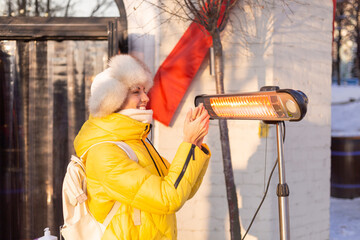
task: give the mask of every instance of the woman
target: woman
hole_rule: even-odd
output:
[[[138,159],[138,163],[130,159],[126,153],[114,143],[102,143],[91,148],[83,158],[86,164],[88,204],[92,214],[99,222],[103,222],[116,200],[122,204],[105,231],[103,239],[176,239],[177,233],[175,212],[179,210],[187,200],[195,194],[206,171],[210,156],[210,152],[207,146],[202,143],[204,136],[208,133],[209,121],[209,115],[202,105],[188,112],[184,124],[184,137],[171,164],[159,154],[146,138],[151,128],[152,110],[146,110],[146,106],[149,99],[146,94],[152,85],[150,72],[143,63],[129,55],[119,55],[112,58],[107,69],[96,76],[91,87],[91,95],[89,102],[90,118],[82,127],[74,142],[75,151],[79,157],[94,144],[106,141],[122,141],[128,144],[135,153]],[[133,220],[135,212],[140,214],[138,221]]]

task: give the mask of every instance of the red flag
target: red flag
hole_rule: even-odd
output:
[[[154,118],[166,125],[169,126],[172,118],[179,104],[191,82],[196,74],[212,43],[212,38],[203,27],[196,23],[192,23],[183,35],[175,47],[159,68],[154,78],[154,85],[150,91],[149,94],[150,101],[149,106],[154,112]]]
[[[150,101],[149,106],[153,110],[155,119],[168,126],[169,126],[173,116],[179,104],[191,82],[195,76],[212,43],[212,39],[204,27],[193,22],[186,31],[170,54],[159,68],[154,78],[154,85],[149,94]],[[230,3],[226,0],[222,3],[220,17],[217,24],[220,25],[226,6]]]

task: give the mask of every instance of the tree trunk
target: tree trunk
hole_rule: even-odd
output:
[[[230,231],[232,240],[241,239],[241,235],[239,213],[237,197],[232,166],[230,150],[228,131],[227,120],[221,119],[220,121],[219,119],[220,137],[223,160],[224,172],[226,187],[227,196],[230,220]],[[223,94],[224,92],[223,75],[224,77],[224,66],[222,46],[219,31],[217,31],[212,34],[213,44],[215,59],[215,70],[216,90],[217,94]]]
[[[11,0],[8,0],[8,4],[7,2],[8,6],[8,16],[11,16],[12,10]]]
[[[46,13],[48,13],[49,18],[51,16],[50,9],[50,0],[47,0],[47,6]]]
[[[357,53],[355,59],[355,75],[358,79],[358,84],[360,85],[360,48],[360,28],[359,24],[360,10],[360,3],[357,3],[356,8],[356,18],[355,31],[355,35],[357,46]]]
[[[38,0],[35,0],[35,16],[39,16],[40,15],[39,8],[39,4]]]
[[[343,14],[344,14],[343,9],[343,5],[344,4],[340,3],[339,8],[339,14],[338,19],[339,19],[338,23],[339,33],[337,44],[337,60],[336,64],[337,68],[337,85],[341,85],[341,72],[340,68],[341,62],[340,51],[342,36],[341,37],[342,31],[342,23],[341,25]]]
[[[19,12],[19,16],[25,16],[26,14],[26,0],[23,0],[20,2],[19,3],[18,7],[19,6],[18,10]]]

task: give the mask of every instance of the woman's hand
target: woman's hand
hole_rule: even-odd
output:
[[[201,104],[193,110],[191,108],[188,112],[185,119],[184,128],[184,142],[188,142],[196,145],[201,148],[201,145],[205,136],[207,135],[209,127],[209,121],[210,117],[207,111],[204,107],[203,104]]]
[[[192,117],[193,121],[194,120],[199,117],[200,117],[203,112],[206,111],[206,112],[208,116],[208,113],[204,106],[203,107],[203,103],[200,103],[198,107],[197,106],[193,112]],[[199,138],[195,144],[199,147],[201,147],[204,137],[208,132],[206,132],[206,133],[203,137]],[[209,122],[208,120],[207,129],[209,126]]]

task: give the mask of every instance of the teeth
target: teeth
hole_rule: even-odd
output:
[[[146,110],[146,107],[139,107],[140,110]]]

